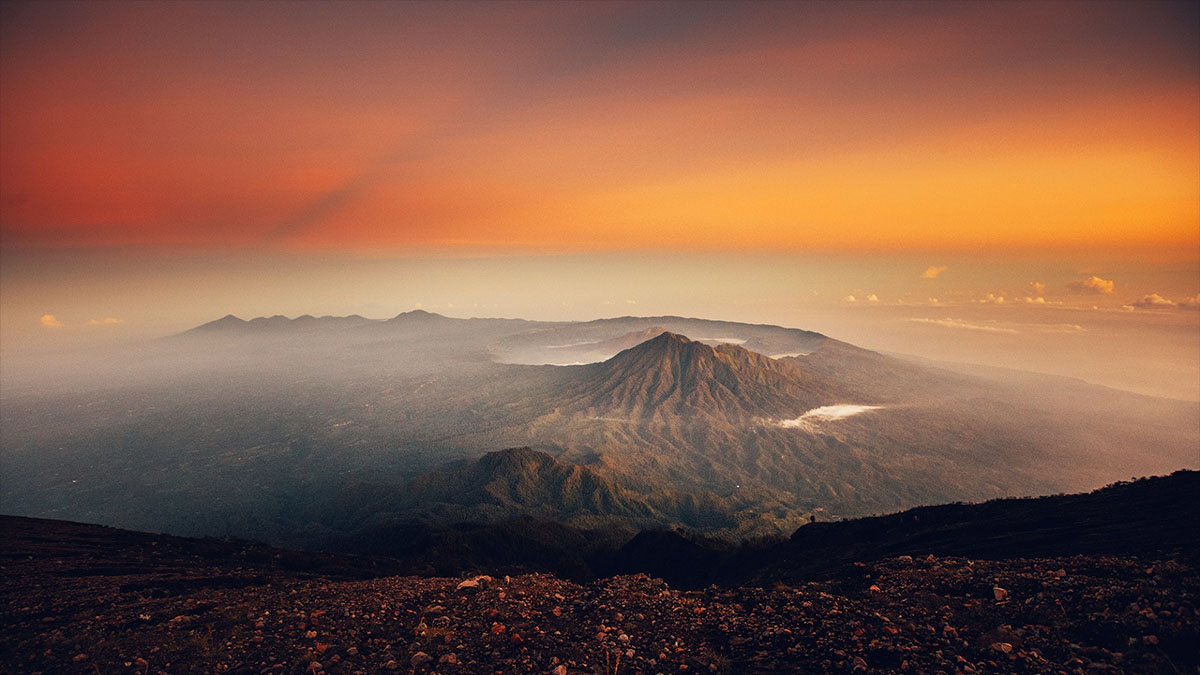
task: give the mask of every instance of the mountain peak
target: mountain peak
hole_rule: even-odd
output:
[[[208,322],[191,329],[186,333],[215,331],[244,326],[248,323],[244,320],[232,314],[228,314],[221,318]]]
[[[622,351],[607,362],[612,363],[633,359],[657,358],[664,357],[674,359],[685,357],[705,356],[713,354],[713,349],[703,343],[694,341],[683,335],[664,330],[660,333],[628,349]]]
[[[435,321],[444,320],[448,318],[443,315],[426,311],[422,309],[415,309],[407,312],[403,312],[388,320],[388,322]]]
[[[680,344],[688,344],[693,342],[692,340],[683,335],[667,331],[663,331],[646,342],[650,343],[669,344],[673,343]]]
[[[549,454],[526,447],[514,447],[487,453],[478,461],[479,467],[493,476],[513,469],[560,465],[560,462]]]
[[[183,335],[204,333],[240,335],[244,336],[261,335],[286,335],[294,333],[333,330],[352,327],[373,322],[358,315],[353,315],[345,317],[329,316],[316,317],[310,314],[302,315],[292,319],[280,314],[256,317],[245,321],[231,313],[221,318],[201,325],[184,332]]]
[[[714,347],[673,332],[663,333],[622,352],[605,362],[593,365],[571,395],[575,400],[569,405],[599,416],[615,415],[632,419],[683,413],[744,422],[754,417],[781,414],[816,400],[819,394],[797,369],[735,345],[723,344]]]

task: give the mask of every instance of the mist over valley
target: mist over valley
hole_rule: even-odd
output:
[[[665,316],[565,322],[453,318],[418,310],[381,321],[361,317],[223,318],[170,337],[82,360],[57,372],[6,374],[3,391],[0,512],[187,535],[234,536],[305,548],[398,524],[498,523],[526,517],[586,529],[633,533],[645,528],[683,527],[730,540],[786,536],[803,523],[886,513],[921,505],[1088,490],[1122,479],[1197,467],[1198,404],[1136,395],[1053,376],[987,377],[872,352],[807,330]]]

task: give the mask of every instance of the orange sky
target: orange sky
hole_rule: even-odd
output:
[[[320,251],[699,249],[944,250],[1144,247],[1195,252],[1200,245],[1200,47],[1195,6],[1160,3],[763,4],[550,4],[4,3],[0,32],[0,229],[5,247],[89,247],[151,244]]]

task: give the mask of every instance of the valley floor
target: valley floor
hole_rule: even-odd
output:
[[[1185,557],[1157,560],[1101,555],[996,561],[902,556],[871,564],[855,564],[829,580],[768,588],[718,588],[682,592],[644,575],[615,577],[581,585],[538,574],[481,580],[475,588],[459,588],[462,579],[389,576],[368,579],[370,562],[362,559],[299,561],[265,547],[136,534],[96,527],[4,518],[5,547],[0,552],[0,619],[7,633],[0,645],[0,673],[377,673],[381,672],[498,673],[1036,672],[1197,672],[1200,580],[1195,561]]]

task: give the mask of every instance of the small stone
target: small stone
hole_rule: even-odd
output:
[[[992,643],[991,647],[993,650],[1008,654],[1012,652],[1013,648],[1012,644],[1005,642]]]
[[[567,675],[567,670],[566,665],[560,664],[551,671],[552,675]]]
[[[316,661],[311,661],[308,666],[307,672],[312,673],[317,673],[323,671],[323,666],[320,662]]]
[[[317,637],[317,631],[313,630],[308,630],[304,635],[304,637],[308,639],[312,639]]]
[[[386,670],[393,671],[397,671],[400,669],[400,665],[393,659],[388,661],[383,664],[383,666]]]
[[[903,563],[912,563],[913,559],[911,555],[902,555],[897,557],[897,561]]]
[[[458,663],[457,655],[453,653],[449,653],[442,656],[438,659],[438,663],[441,664],[454,665]]]
[[[354,646],[350,646],[346,651],[347,654],[353,656],[357,655],[359,652],[358,648]]]
[[[881,588],[877,585],[872,584],[869,588],[868,591],[879,593],[877,592],[882,592]]]
[[[432,657],[424,651],[417,651],[411,658],[410,662],[413,667],[418,667],[423,665],[432,661]]]
[[[72,660],[77,663],[85,661],[88,659],[88,655],[85,653],[78,653]]]
[[[1009,591],[1003,588],[998,586],[994,586],[993,591],[994,597],[997,602],[1002,602],[1009,598]]]
[[[1151,634],[1143,636],[1142,642],[1147,645],[1156,645],[1160,642],[1156,635]]]
[[[855,656],[852,661],[852,670],[856,672],[863,671],[867,671],[869,668],[866,662],[863,658],[859,656]]]
[[[493,578],[486,575],[480,575],[462,581],[457,585],[456,590],[463,591],[476,591],[485,589],[493,582]]]

